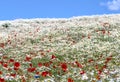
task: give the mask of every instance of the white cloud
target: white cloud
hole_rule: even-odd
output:
[[[107,4],[109,9],[112,10],[120,10],[120,0],[113,0],[111,3],[110,0]]]
[[[103,3],[100,5],[106,5],[107,6],[109,10],[120,10],[120,0],[111,0],[113,1],[108,1],[107,3]]]

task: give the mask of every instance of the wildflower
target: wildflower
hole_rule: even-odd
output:
[[[18,67],[14,67],[14,70],[18,70],[19,68]]]
[[[0,61],[0,63],[2,66],[4,62],[2,61]]]
[[[83,69],[80,73],[81,75],[85,74],[85,71]]]
[[[110,31],[108,31],[108,35],[110,35]]]
[[[62,70],[65,71],[67,70],[67,64],[66,63],[62,63],[61,66]]]
[[[0,56],[3,56],[2,52],[1,54],[0,52]]]
[[[16,74],[11,74],[9,75],[15,78],[16,76]]]
[[[85,74],[83,75],[82,76],[82,80],[87,80],[88,78],[89,77]]]
[[[89,59],[88,62],[90,63],[94,61],[93,59]]]
[[[28,68],[27,71],[29,72],[33,72],[37,69],[34,67],[30,67],[32,68]]]
[[[5,44],[4,43],[0,43],[0,47],[3,48],[4,48]]]
[[[36,74],[39,75],[41,73],[37,71]]]
[[[102,34],[105,34],[107,32],[104,30],[102,30]]]
[[[41,77],[39,75],[35,75],[34,78],[36,78],[36,79]]]
[[[41,67],[42,65],[42,63],[38,63],[38,66]]]
[[[22,76],[21,77],[22,82],[26,82],[25,78],[26,77]]]
[[[105,63],[106,64],[113,58],[111,57],[107,57]]]
[[[0,75],[2,75],[2,71],[0,71]]]
[[[44,77],[45,77],[50,73],[47,71],[43,72],[40,74]]]
[[[26,56],[26,59],[24,60],[29,61],[31,60],[31,57],[30,56]]]
[[[103,69],[107,68],[107,65],[103,65],[102,69]]]
[[[56,68],[55,64],[54,66],[53,64],[53,68]]]
[[[57,57],[54,55],[52,55],[51,59],[55,59]]]
[[[75,81],[70,78],[68,78],[68,82],[73,82]]]
[[[9,59],[9,62],[14,62],[14,59]]]
[[[43,52],[41,52],[41,55],[44,56],[46,54]]]
[[[85,38],[84,34],[83,36],[82,34],[82,39]]]
[[[11,71],[13,69],[9,68],[8,67],[8,71]]]
[[[5,79],[4,78],[0,78],[0,82],[5,82]]]
[[[32,67],[32,63],[30,63],[29,66]]]
[[[51,50],[47,50],[48,54]]]
[[[96,75],[96,79],[99,80],[100,80],[100,75]]]
[[[98,65],[95,65],[95,68],[98,69]]]
[[[110,57],[106,58],[106,61],[110,61],[112,58],[113,57]]]
[[[15,62],[14,65],[14,67],[18,67],[19,68],[20,67],[20,63],[19,62]]]
[[[7,59],[8,57],[7,56],[3,56],[3,59]]]
[[[51,63],[47,62],[43,64],[45,65],[43,66],[49,67],[51,65],[49,64]]]
[[[75,62],[77,66],[78,67],[82,68],[82,65],[77,61]]]
[[[4,62],[3,67],[7,68],[9,66],[7,65],[9,64],[5,63]]]
[[[11,44],[11,40],[9,40],[8,39],[7,44]]]
[[[52,64],[54,62],[50,61],[49,60],[49,64]]]
[[[99,76],[102,72],[102,70],[98,70],[98,71]]]

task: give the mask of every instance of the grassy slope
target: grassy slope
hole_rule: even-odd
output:
[[[19,61],[21,64],[21,68],[20,66],[21,73],[26,76],[27,81],[28,79],[27,74],[27,70],[22,69],[26,69],[30,66],[27,64],[32,63],[34,68],[35,66],[37,70],[38,71],[51,71],[53,75],[53,77],[57,78],[57,72],[55,71],[59,70],[62,71],[62,69],[58,69],[60,68],[59,63],[63,62],[67,63],[69,71],[67,73],[61,72],[60,76],[61,78],[61,82],[66,81],[67,78],[70,77],[75,80],[76,80],[76,82],[84,78],[79,74],[83,69],[86,73],[88,78],[87,80],[98,80],[99,78],[98,70],[101,70],[103,75],[106,75],[110,78],[112,78],[120,76],[120,59],[119,61],[120,55],[120,16],[119,14],[117,15],[111,15],[84,17],[77,17],[66,19],[34,19],[30,20],[30,19],[23,20],[23,19],[19,20],[9,21],[1,21],[0,24],[0,43],[4,43],[4,49],[1,45],[0,52],[2,54],[3,54],[0,59],[0,60],[4,61],[8,61],[9,59],[14,58],[15,61]],[[50,61],[53,54],[57,57],[55,60],[51,60],[55,63],[52,63],[50,67],[39,68],[37,65],[40,62],[45,63]],[[73,62],[77,61],[81,63],[83,67],[84,68],[80,68],[76,66],[76,65],[72,67],[69,63],[75,63]],[[28,57],[28,54],[33,59],[29,62],[25,62],[24,60],[27,55]],[[6,74],[11,72],[13,73],[16,71],[6,71],[2,66],[0,69],[4,71]],[[107,75],[105,72],[104,73],[105,70],[106,69],[111,73]],[[58,68],[54,69],[52,65],[56,65]],[[35,73],[35,71],[34,73],[29,73],[32,77]],[[108,68],[103,69],[105,64]],[[93,71],[94,75],[89,74]],[[95,66],[98,66],[98,69],[95,69]],[[114,73],[112,76],[110,75],[113,71]],[[6,60],[3,56],[7,56]],[[104,77],[102,80],[106,81],[105,80]],[[11,66],[13,65],[12,63]]]

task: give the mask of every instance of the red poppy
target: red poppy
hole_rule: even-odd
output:
[[[93,59],[89,59],[88,62],[90,63],[94,61]]]
[[[10,59],[9,62],[14,62],[14,59]]]
[[[106,58],[106,61],[110,61],[112,58],[113,57],[110,57]]]
[[[55,64],[54,66],[53,64],[53,68],[56,68]]]
[[[0,47],[3,48],[4,48],[5,44],[4,43],[0,43]]]
[[[43,66],[49,67],[51,65],[49,64],[51,63],[47,62],[43,64],[45,65]]]
[[[19,62],[15,62],[14,65],[14,67],[18,67],[19,68],[20,67],[20,63]]]
[[[8,57],[7,56],[3,56],[3,59],[7,59]]]
[[[5,82],[5,79],[4,78],[0,78],[0,82]]]
[[[44,78],[45,77],[50,74],[48,71],[44,71],[46,72],[42,72],[41,74]]]
[[[19,68],[18,67],[14,67],[14,70],[18,70]]]
[[[80,73],[81,75],[85,74],[85,71],[83,69]]]
[[[95,68],[98,69],[98,65],[95,65]]]
[[[105,65],[101,68],[103,69],[107,68],[107,65]]]
[[[37,69],[34,67],[30,68],[28,68],[27,71],[29,72],[33,72]]]
[[[54,62],[50,61],[49,60],[49,64],[52,64]]]
[[[75,81],[70,78],[68,78],[68,82],[73,82]]]
[[[30,61],[32,58],[28,56],[27,55],[25,60],[27,61]]]
[[[51,59],[55,59],[57,57],[54,55],[52,55]]]
[[[104,30],[102,30],[102,34],[105,34],[107,32]]]
[[[2,65],[7,68],[9,66],[7,65],[9,64],[5,63]]]
[[[99,76],[102,72],[102,70],[98,70],[98,71]]]
[[[38,63],[38,66],[41,67],[42,65],[42,63]]]
[[[67,64],[66,63],[62,63],[61,66],[62,70],[65,71],[67,70]]]
[[[77,61],[75,62],[77,66],[78,67],[82,68],[82,65]]]
[[[2,66],[4,62],[2,61],[0,61],[0,63]]]
[[[106,58],[105,64],[107,64],[112,58],[113,57],[110,57]]]
[[[32,67],[32,64],[30,62],[29,66]]]
[[[0,71],[0,76],[2,73],[2,71]]]
[[[8,71],[11,71],[13,69],[9,68],[8,67]]]
[[[15,78],[16,76],[16,74],[11,74],[9,75]]]
[[[21,78],[22,82],[26,82],[25,78],[22,76]]]
[[[40,72],[36,72],[37,75],[41,73]]]

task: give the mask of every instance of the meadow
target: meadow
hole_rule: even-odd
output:
[[[80,17],[76,17],[65,19],[66,18],[56,19],[20,19],[12,21],[0,21],[0,82],[120,82],[120,14],[115,14],[117,15],[88,16]]]

